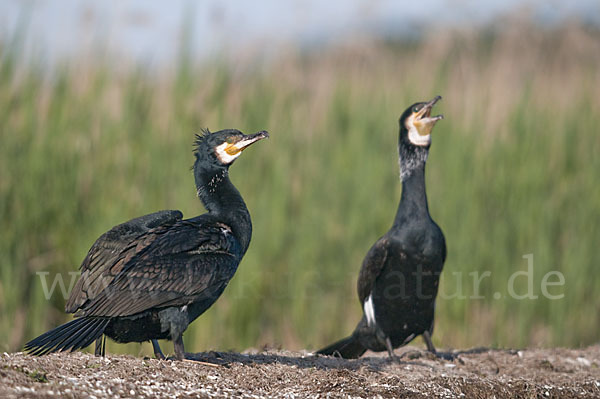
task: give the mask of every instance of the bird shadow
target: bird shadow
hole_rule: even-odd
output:
[[[219,352],[215,351],[194,353],[188,353],[186,357],[187,361],[195,361],[220,366],[229,367],[234,364],[251,365],[280,364],[302,368],[358,370],[364,367],[372,371],[380,371],[392,365],[408,365],[434,369],[433,365],[419,360],[431,360],[443,363],[456,361],[462,355],[478,354],[491,350],[487,348],[475,348],[467,350],[439,352],[435,355],[423,350],[412,350],[405,352],[393,359],[387,356],[369,356],[356,359],[345,359],[337,357],[308,354],[304,355],[300,354],[274,353],[264,352],[247,354],[234,352]]]

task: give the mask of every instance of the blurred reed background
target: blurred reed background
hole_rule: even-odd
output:
[[[58,285],[50,301],[45,300],[39,272],[46,272],[49,286],[59,272],[67,282],[96,238],[117,223],[161,209],[180,209],[189,217],[202,213],[191,174],[193,134],[205,126],[215,130],[232,127],[251,132],[267,128],[272,138],[246,152],[230,171],[253,216],[254,232],[251,247],[223,297],[191,326],[184,338],[190,351],[221,350],[268,346],[314,349],[350,332],[361,315],[354,284],[363,258],[372,243],[390,227],[400,195],[397,155],[397,117],[409,104],[441,94],[444,98],[436,110],[447,117],[436,126],[427,171],[430,211],[446,235],[449,250],[437,308],[435,342],[440,347],[580,346],[597,342],[600,329],[600,280],[597,273],[600,230],[600,31],[574,23],[544,28],[513,20],[501,29],[483,28],[477,31],[443,30],[412,40],[364,41],[300,52],[292,49],[267,61],[228,62],[226,58],[195,63],[183,47],[176,69],[151,71],[138,64],[114,68],[109,54],[87,56],[46,73],[35,61],[22,63],[18,38],[0,43],[0,331],[0,350],[18,350],[25,341],[71,318],[63,313],[64,300]],[[527,268],[526,253],[534,256],[533,289],[538,299],[515,299],[506,294],[509,275]],[[548,290],[565,298],[550,301],[540,293],[541,279],[549,270],[564,273],[565,285]],[[108,344],[110,353],[151,354],[150,344]],[[470,272],[492,272],[482,281],[477,299]],[[527,291],[526,278],[517,278],[516,292]]]

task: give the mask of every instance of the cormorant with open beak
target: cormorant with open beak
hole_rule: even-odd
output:
[[[399,120],[400,128],[398,145],[402,186],[401,200],[391,229],[372,246],[363,262],[358,279],[358,295],[364,314],[352,335],[317,352],[326,355],[338,355],[344,358],[358,358],[368,349],[374,351],[387,351],[393,358],[393,349],[408,343],[418,335],[422,335],[429,351],[436,353],[431,338],[433,331],[435,302],[440,276],[446,256],[446,247],[443,233],[429,215],[425,186],[425,166],[431,142],[431,133],[435,124],[442,116],[431,116],[431,109],[441,97],[437,96],[432,101],[413,104],[403,113]]]

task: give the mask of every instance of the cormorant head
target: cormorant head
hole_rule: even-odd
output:
[[[399,120],[400,128],[400,144],[405,144],[422,147],[429,147],[431,143],[431,132],[435,124],[438,120],[443,119],[443,115],[431,116],[431,111],[433,107],[442,97],[438,95],[429,102],[421,102],[411,105],[401,116]]]
[[[241,154],[243,150],[247,148],[252,144],[262,139],[269,137],[268,132],[264,131],[249,135],[246,135],[239,131],[234,129],[227,129],[211,133],[208,129],[204,129],[201,134],[196,135],[195,150],[196,162],[194,166],[195,170],[199,167],[208,168],[223,168],[227,169]]]

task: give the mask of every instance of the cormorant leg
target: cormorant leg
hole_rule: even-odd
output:
[[[428,351],[434,354],[436,354],[437,353],[435,348],[432,342],[431,335],[429,331],[425,331],[422,335],[425,342],[427,346]]]
[[[178,360],[182,360],[185,359],[185,353],[183,339],[181,334],[177,336],[177,338],[173,341],[174,343],[175,358]]]
[[[105,335],[102,335],[100,338],[96,339],[95,344],[95,351],[94,353],[96,357],[105,356]]]
[[[157,340],[153,339],[151,341],[153,348],[155,357],[160,360],[164,360],[165,358],[164,354],[163,354],[161,349]]]
[[[390,338],[388,337],[386,337],[385,342],[386,346],[390,359],[394,360],[394,361],[398,362],[400,361],[398,357],[394,354],[393,349]]]
[[[443,360],[453,361],[456,357],[457,356],[453,354],[448,352],[437,352],[432,342],[431,335],[430,331],[425,331],[422,335],[425,342],[427,346],[428,351],[430,352],[438,358],[445,359]]]

